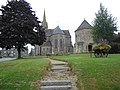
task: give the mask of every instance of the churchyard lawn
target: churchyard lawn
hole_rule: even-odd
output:
[[[71,55],[53,56],[49,56],[57,60],[64,60],[70,63],[72,67],[74,72],[78,75],[78,80],[77,85],[78,83],[79,90],[120,90],[120,54],[111,54],[107,57],[109,58],[100,58],[90,57],[90,55],[88,54],[69,54]],[[46,58],[42,57],[31,57],[33,58],[28,58],[16,60],[1,62],[0,63],[0,90],[37,90],[38,86],[37,82],[45,75],[46,68],[49,64],[48,65],[49,61]]]
[[[48,65],[49,61],[42,57],[34,57],[32,58],[27,58],[15,60],[10,61],[0,62],[0,90],[37,90],[38,86],[37,84],[38,80],[40,80],[45,73],[46,73],[45,70]]]
[[[88,54],[69,54],[71,55],[58,56],[54,56],[50,57],[58,60],[64,60],[68,62],[72,65],[73,69],[76,73],[77,75],[78,73],[78,80],[77,85],[78,83],[79,90],[120,90],[120,54],[111,54],[107,57],[109,58],[100,58],[90,57],[90,55]]]

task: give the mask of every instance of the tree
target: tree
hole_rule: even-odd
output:
[[[46,39],[45,36],[44,28],[39,24],[41,23],[36,16],[34,11],[32,11],[32,9],[29,3],[28,3],[24,0],[12,0],[10,1],[8,0],[7,4],[5,5],[7,6],[2,6],[0,10],[1,10],[2,13],[1,18],[0,30],[1,34],[0,35],[0,47],[3,48],[9,49],[13,47],[15,47],[18,51],[18,58],[21,58],[21,50],[25,48],[23,47],[28,44],[35,45],[39,45],[43,44],[43,41],[44,43]]]
[[[93,28],[92,33],[94,42],[98,42],[100,39],[105,39],[109,41],[110,40],[112,39],[110,38],[114,38],[114,31],[117,31],[117,25],[116,18],[113,17],[111,13],[110,15],[107,10],[108,9],[101,5],[103,4],[100,4],[100,5],[100,9],[96,15],[95,13],[96,17],[94,20],[93,24]]]
[[[110,53],[120,53],[120,33],[116,34],[114,39],[110,42],[110,44],[112,47],[110,51]]]

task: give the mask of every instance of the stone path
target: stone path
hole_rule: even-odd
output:
[[[41,80],[40,85],[40,90],[78,90],[76,86],[77,76],[73,74],[72,75],[71,69],[68,64],[68,63],[60,61],[52,60],[50,58],[50,66],[49,70],[48,75],[47,75]]]

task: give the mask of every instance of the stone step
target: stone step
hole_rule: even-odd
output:
[[[73,87],[70,85],[66,85],[64,86],[42,86],[41,85],[40,90],[69,90]]]
[[[50,69],[50,70],[54,72],[65,71],[70,71],[70,68],[68,67],[54,67]]]
[[[71,85],[71,81],[69,80],[49,80],[45,81],[41,81],[41,86],[60,86],[67,85]]]
[[[71,68],[66,65],[55,65],[57,66],[52,66],[52,68]]]
[[[67,62],[59,61],[51,60],[51,65],[67,65],[68,63]]]
[[[68,63],[51,63],[51,65],[68,65]]]

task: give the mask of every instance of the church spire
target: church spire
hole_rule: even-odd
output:
[[[47,30],[48,28],[48,24],[46,20],[45,10],[44,8],[44,13],[43,17],[42,26],[46,28]]]

